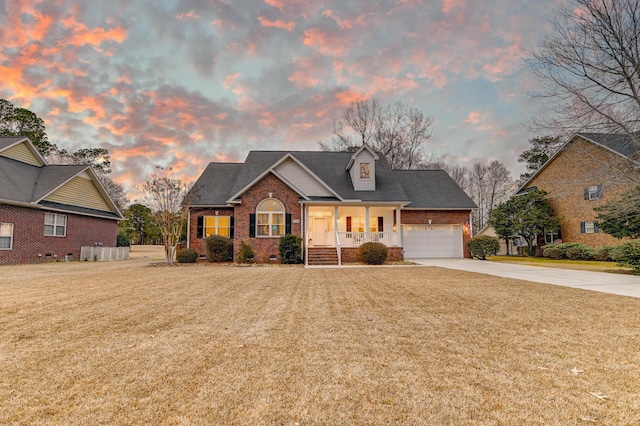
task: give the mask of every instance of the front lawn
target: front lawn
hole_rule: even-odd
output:
[[[299,424],[445,424],[468,425],[507,424],[640,424],[640,299],[619,296],[437,268],[414,266],[317,269],[216,266],[209,265],[149,266],[150,258],[108,263],[81,262],[0,267],[0,424]]]
[[[584,270],[589,271],[618,273],[629,274],[633,274],[633,269],[619,266],[615,262],[599,261],[573,260],[565,259],[553,259],[541,257],[515,256],[490,256],[487,260],[498,262],[522,264],[526,265],[552,267],[567,269]]]

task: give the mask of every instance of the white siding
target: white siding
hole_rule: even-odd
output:
[[[26,143],[22,142],[1,152],[0,151],[0,156],[2,156],[36,166],[44,166],[41,162],[32,152],[28,147]]]
[[[354,163],[350,170],[354,190],[361,191],[375,191],[375,160],[373,156],[369,151],[365,149],[360,152],[356,158]],[[369,163],[370,172],[369,179],[364,179],[360,178],[360,167],[362,163]]]
[[[291,159],[287,159],[276,167],[275,171],[288,181],[307,196],[324,196],[329,197],[334,195],[321,184],[318,180],[305,170],[297,163]]]
[[[79,177],[75,177],[44,199],[47,201],[88,208],[102,211],[113,212],[96,187],[93,181]]]

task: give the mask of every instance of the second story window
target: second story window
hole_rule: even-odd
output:
[[[591,200],[598,199],[602,198],[603,193],[603,189],[602,185],[595,185],[584,188],[583,193],[584,191],[584,199],[587,200]]]
[[[370,177],[370,163],[360,163],[360,179],[369,179]]]

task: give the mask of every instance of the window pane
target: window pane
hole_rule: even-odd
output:
[[[47,236],[53,236],[54,234],[54,226],[52,225],[45,225],[44,228],[44,234]]]
[[[0,239],[0,249],[7,249],[11,248],[11,238],[9,237],[1,236]]]
[[[257,228],[257,235],[260,236],[269,236],[269,225],[267,224],[265,225],[258,225]]]
[[[56,236],[64,236],[65,234],[65,227],[63,226],[56,226]]]
[[[360,178],[363,179],[369,179],[370,177],[370,164],[368,163],[361,163],[360,166]]]
[[[219,227],[218,230],[218,235],[221,236],[228,238],[229,238],[229,228],[227,227]]]
[[[5,237],[11,237],[12,235],[13,228],[13,224],[9,223],[0,223],[0,236]]]
[[[206,227],[215,227],[216,221],[216,217],[214,216],[205,216],[205,220],[204,225]]]
[[[269,223],[269,214],[258,214],[257,221],[258,225],[268,225]]]
[[[283,211],[284,211],[284,208],[282,204],[278,200],[272,199],[266,199],[259,204],[257,208],[257,212]]]
[[[46,213],[45,216],[45,225],[53,225],[55,222],[55,216],[54,214]]]
[[[218,217],[218,227],[228,227],[229,225],[229,216],[222,216]]]
[[[274,224],[271,228],[272,228],[272,236],[280,236],[284,235],[284,229],[283,225],[278,225]]]
[[[68,218],[64,215],[55,215],[56,217],[56,221],[57,225],[60,225],[65,226],[66,224],[66,218]]]

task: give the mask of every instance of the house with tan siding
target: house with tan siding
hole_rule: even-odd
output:
[[[305,264],[338,264],[355,261],[358,247],[367,241],[379,242],[389,247],[389,259],[433,257],[470,257],[465,243],[470,236],[470,211],[477,207],[444,170],[392,170],[384,156],[365,145],[355,152],[291,151],[250,151],[244,163],[210,163],[194,185],[194,194],[190,204],[188,245],[204,257],[206,237],[219,235],[233,239],[235,254],[243,240],[251,245],[259,262],[278,261],[278,245],[280,237],[286,234],[297,234],[303,239]]]
[[[81,247],[97,245],[116,246],[118,220],[123,220],[120,212],[89,165],[49,165],[27,137],[0,137],[0,264],[33,263],[70,259],[79,260]]]

